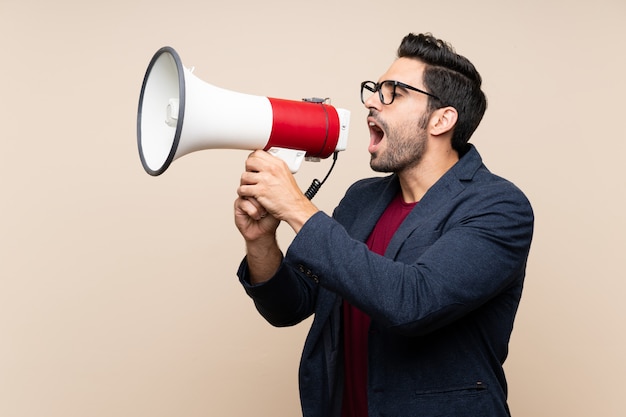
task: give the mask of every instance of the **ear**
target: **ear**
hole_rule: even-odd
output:
[[[434,136],[438,136],[443,135],[447,133],[452,133],[458,119],[458,114],[457,110],[453,107],[444,107],[434,111],[430,123],[430,133]]]

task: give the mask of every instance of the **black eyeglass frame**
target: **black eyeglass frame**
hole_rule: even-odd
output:
[[[373,94],[378,92],[380,101],[384,105],[388,105],[392,104],[395,99],[396,95],[396,89],[398,86],[406,89],[415,91],[421,93],[438,100],[441,101],[440,98],[430,93],[415,87],[409,85],[399,81],[393,80],[385,80],[378,83],[371,81],[363,81],[361,84],[361,100],[364,105],[365,103],[363,92],[365,88]],[[393,86],[392,97],[388,104],[385,102],[383,94],[380,87],[386,83],[392,83]],[[373,90],[371,85],[374,85]]]

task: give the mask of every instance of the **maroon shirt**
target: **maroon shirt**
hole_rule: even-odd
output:
[[[343,307],[344,341],[344,369],[345,377],[342,410],[342,417],[367,417],[367,400],[368,334],[370,322],[370,317],[344,300]],[[392,237],[402,222],[417,203],[405,203],[400,192],[392,201],[381,216],[366,243],[370,250],[383,256]]]

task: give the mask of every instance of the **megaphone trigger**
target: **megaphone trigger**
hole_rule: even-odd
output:
[[[289,148],[272,147],[267,151],[271,154],[283,160],[288,166],[291,172],[295,173],[299,170],[303,160],[305,159],[306,151],[301,150],[287,149]]]

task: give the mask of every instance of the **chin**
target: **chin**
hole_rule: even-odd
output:
[[[392,171],[388,166],[377,163],[374,156],[373,155],[370,161],[370,167],[373,171],[378,172],[385,173],[392,172]]]

